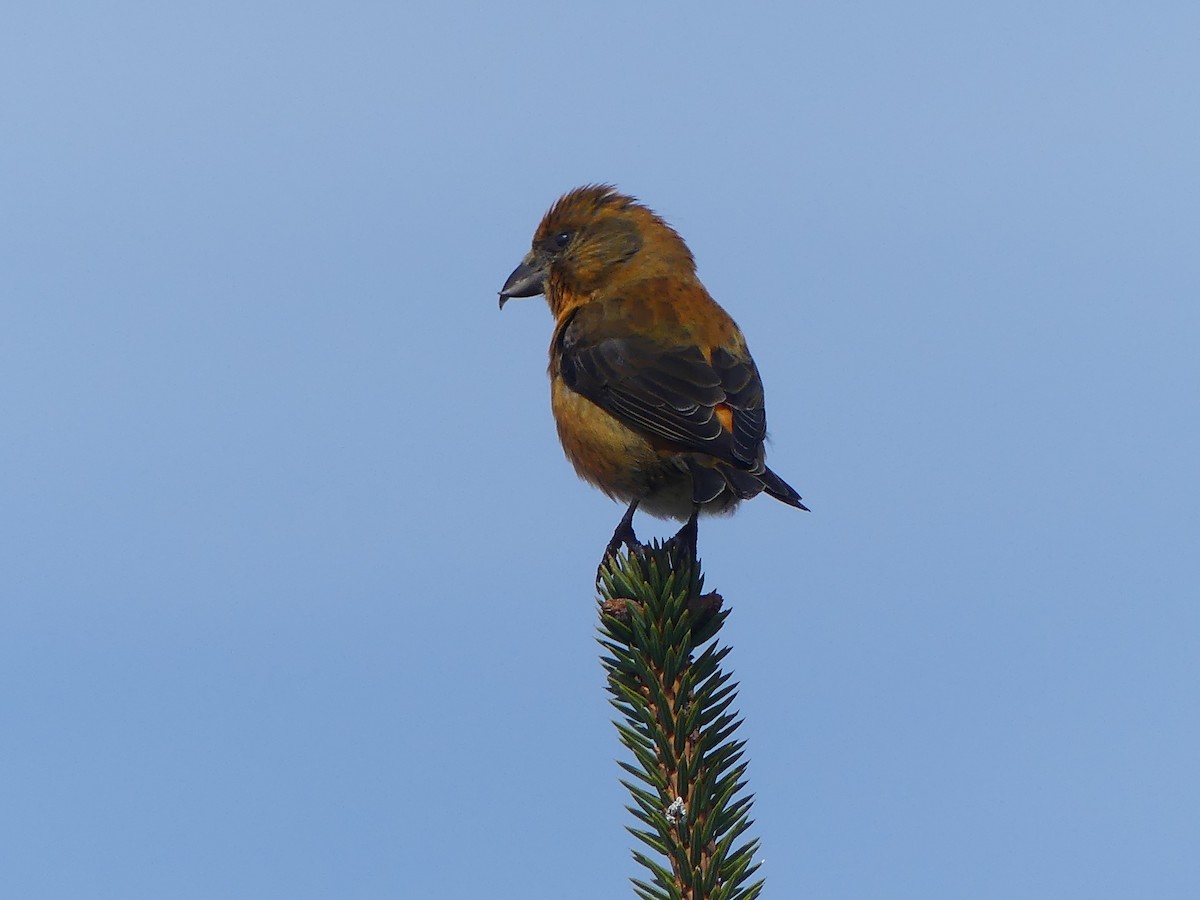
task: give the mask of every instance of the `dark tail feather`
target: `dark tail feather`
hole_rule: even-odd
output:
[[[721,472],[733,493],[741,500],[751,499],[763,491],[764,485],[759,477],[749,472],[725,465],[721,467]]]
[[[768,467],[756,477],[762,482],[764,490],[770,495],[783,502],[798,509],[809,511],[807,507],[801,502],[801,496]]]
[[[693,462],[689,467],[692,475],[693,485],[693,503],[700,505],[710,502],[720,496],[726,487],[726,480],[717,468],[706,466]]]
[[[760,473],[756,473],[734,468],[728,465],[721,465],[718,469],[732,492],[739,498],[743,500],[752,498],[765,490],[770,495],[791,506],[807,511],[807,507],[802,504],[800,495],[771,470],[766,468]]]

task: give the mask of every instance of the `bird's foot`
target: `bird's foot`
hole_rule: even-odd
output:
[[[600,573],[610,558],[615,559],[620,549],[624,546],[632,553],[636,553],[643,548],[635,533],[632,522],[638,504],[635,500],[630,505],[619,523],[605,549],[597,574],[597,578],[599,582]]]
[[[667,547],[681,554],[683,558],[694,564],[697,559],[698,517],[699,507],[694,505],[692,514],[687,521],[667,543]]]

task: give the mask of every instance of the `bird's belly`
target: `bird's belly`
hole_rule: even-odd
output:
[[[561,444],[567,457],[581,477],[614,498],[626,502],[636,499],[642,502],[647,512],[664,517],[687,519],[691,509],[691,477],[677,455],[658,450],[645,439],[589,400],[569,388],[557,377],[552,382],[552,408]]]
[[[612,496],[625,501],[641,497],[646,487],[645,472],[657,464],[657,454],[647,441],[589,400],[569,388],[558,378],[552,381],[552,408],[560,441],[566,455],[580,476]]]

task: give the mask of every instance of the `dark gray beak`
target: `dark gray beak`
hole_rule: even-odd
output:
[[[503,308],[508,299],[530,297],[543,293],[546,273],[546,264],[530,254],[511,274],[506,281],[499,295],[499,307]]]

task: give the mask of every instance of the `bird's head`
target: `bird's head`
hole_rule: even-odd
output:
[[[530,251],[506,281],[499,295],[500,308],[511,298],[534,296],[545,293],[552,307],[559,307],[564,293],[583,297],[612,282],[622,269],[636,269],[638,259],[644,256],[656,266],[685,264],[694,273],[692,256],[678,234],[652,211],[609,185],[587,185],[565,194],[547,211],[535,233]],[[656,254],[639,254],[646,244],[656,244]]]

